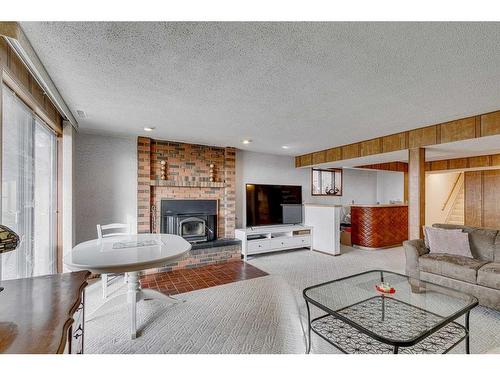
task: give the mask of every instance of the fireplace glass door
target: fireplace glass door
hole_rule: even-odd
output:
[[[197,217],[191,217],[183,219],[179,223],[179,231],[178,229],[179,234],[187,240],[206,240],[206,227],[205,220]]]

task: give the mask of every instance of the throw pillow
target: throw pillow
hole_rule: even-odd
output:
[[[472,258],[469,241],[469,237],[468,233],[465,233],[460,230],[449,230],[438,228],[427,228],[427,232],[428,236],[430,253],[444,253]]]
[[[426,227],[425,225],[423,226],[424,232],[424,243],[426,248],[429,249],[431,248],[429,244],[429,235],[427,232],[428,229],[435,230],[451,230],[462,233],[462,229],[446,229],[442,228]]]
[[[428,249],[430,249],[429,241],[429,237],[428,230],[440,230],[445,231],[443,230],[459,232],[460,233],[464,231],[461,229],[449,229],[441,228],[429,227],[424,225],[423,227],[424,241],[425,247]]]

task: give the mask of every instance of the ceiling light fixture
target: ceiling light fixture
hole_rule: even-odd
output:
[[[76,110],[76,112],[79,118],[80,117],[82,119],[88,118],[87,117],[86,112],[83,110]]]
[[[150,132],[156,129],[154,128],[156,127],[144,127],[144,131]]]
[[[245,144],[249,144],[253,141],[250,139],[245,139],[241,141],[243,142],[241,143]]]
[[[282,149],[289,149],[289,146],[285,145],[281,146]]]

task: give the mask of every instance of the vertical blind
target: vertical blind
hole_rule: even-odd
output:
[[[0,270],[0,279],[10,279],[55,273],[57,264],[56,248],[57,170],[57,143],[56,135],[20,100],[4,85],[2,91],[2,153],[1,157],[2,183],[1,219],[3,224],[15,231],[21,238],[20,244],[16,250],[1,255]]]

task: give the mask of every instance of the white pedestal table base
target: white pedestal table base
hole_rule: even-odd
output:
[[[162,301],[171,304],[185,301],[182,301],[152,289],[141,289],[139,279],[139,272],[127,272],[125,276],[127,287],[127,292],[112,297],[108,299],[88,316],[87,321],[93,320],[99,312],[107,306],[114,305],[127,301],[129,313],[129,318],[130,322],[129,331],[131,338],[134,339],[137,337],[137,302],[144,300],[151,300],[153,299]]]

